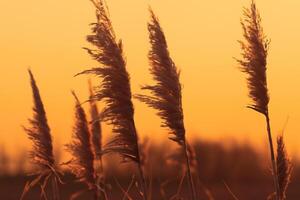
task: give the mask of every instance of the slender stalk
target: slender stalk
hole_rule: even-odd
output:
[[[275,156],[270,125],[270,121],[269,117],[268,106],[270,99],[268,91],[267,82],[267,60],[269,45],[270,42],[267,38],[263,31],[260,14],[255,4],[254,0],[252,0],[249,8],[245,8],[243,13],[244,17],[241,21],[243,31],[244,41],[239,41],[242,51],[242,59],[237,59],[237,60],[241,67],[241,71],[247,74],[247,83],[249,91],[249,96],[252,100],[252,104],[247,107],[250,108],[264,115],[266,120],[271,161],[272,163],[273,178],[275,191],[275,199],[280,200],[279,191],[279,187],[277,173]]]
[[[272,171],[274,184],[276,195],[276,200],[280,200],[279,197],[279,186],[277,174],[276,161],[274,150],[272,137],[270,124],[270,120],[268,112],[265,115],[267,127],[268,138],[270,151],[270,155],[272,164]]]
[[[138,140],[139,138],[136,132],[136,128],[134,120],[132,120],[133,127],[135,138],[136,136],[136,144],[135,144],[137,148],[136,149],[136,153],[138,157],[137,168],[138,166],[138,171],[140,178],[141,185],[142,189],[143,197],[144,200],[148,200],[147,186],[144,173],[142,167],[141,161],[141,157],[140,150],[138,146]]]
[[[97,156],[96,155],[96,160],[98,163],[98,167],[96,168],[97,172],[96,171],[97,176],[96,180],[97,192],[96,192],[101,200],[104,199],[106,199],[105,188],[105,186],[103,174],[102,159]],[[102,190],[100,189],[101,187],[102,189]]]
[[[191,191],[192,199],[195,200],[196,200],[196,193],[194,184],[191,171],[190,166],[190,160],[188,154],[188,149],[185,141],[183,144],[183,147],[185,156],[187,171],[188,180],[190,189]]]
[[[96,182],[96,187],[97,185],[96,192],[98,197],[97,198],[101,200],[103,200],[107,199],[105,189],[105,182],[103,172],[103,163],[101,157],[102,156],[96,156],[96,162],[98,166],[96,168],[96,175],[97,173]]]
[[[51,180],[52,186],[51,184],[52,188],[52,192],[53,194],[52,193],[53,199],[53,200],[57,200],[61,199],[59,197],[58,185],[57,180],[55,176],[52,176],[52,182]]]
[[[147,190],[146,186],[146,182],[144,174],[142,168],[142,167],[139,163],[138,167],[138,171],[140,178],[141,183],[141,187],[143,195],[143,199],[146,200],[148,200]]]
[[[100,195],[99,190],[100,189],[96,188],[94,190],[94,200],[101,200],[101,196]]]

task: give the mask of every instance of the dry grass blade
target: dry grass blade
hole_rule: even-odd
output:
[[[182,190],[183,183],[186,175],[186,172],[184,172],[181,177],[180,179],[176,193],[177,194],[175,194],[169,199],[171,200],[175,200],[179,198],[180,198],[180,194]]]
[[[33,180],[28,182],[24,188],[23,193],[21,199],[23,199],[29,190],[39,184],[41,185],[41,195],[46,195],[45,188],[48,182],[51,177],[53,183],[52,188],[52,199],[55,200],[59,199],[59,193],[57,185],[59,179],[59,173],[56,168],[54,159],[51,132],[48,123],[43,103],[40,95],[39,90],[31,70],[28,70],[30,78],[31,87],[32,89],[34,106],[33,107],[33,117],[29,121],[30,127],[24,127],[29,139],[33,142],[33,148],[30,153],[30,157],[32,162],[38,167],[37,177]]]
[[[237,197],[232,191],[225,181],[223,181],[223,183],[227,190],[234,200],[239,200]]]
[[[241,22],[244,34],[244,41],[239,41],[242,51],[242,60],[237,59],[237,60],[241,67],[242,72],[247,73],[247,80],[249,91],[249,96],[252,100],[252,105],[248,106],[250,108],[264,115],[266,120],[268,136],[270,151],[270,157],[271,157],[274,186],[276,194],[276,199],[279,200],[279,187],[277,178],[276,165],[270,122],[269,113],[268,109],[269,97],[267,85],[267,79],[266,70],[269,41],[263,33],[263,29],[261,25],[261,18],[258,10],[254,1],[252,0],[250,8],[244,8],[244,18]]]
[[[129,193],[131,189],[134,184],[134,180],[135,178],[133,175],[130,182],[126,190],[125,190],[115,176],[113,176],[114,180],[116,183],[118,187],[119,187],[123,194],[122,200],[132,200],[134,199],[130,197]]]
[[[285,144],[284,142],[283,135],[281,135],[277,137],[277,173],[279,185],[280,193],[280,200],[286,200],[286,193],[288,186],[290,182],[290,178],[292,169],[290,161],[286,152]]]
[[[80,181],[86,184],[90,190],[94,191],[95,194],[97,194],[96,177],[93,164],[94,160],[94,156],[92,150],[91,142],[91,137],[90,133],[88,129],[88,124],[84,110],[81,105],[75,93],[72,92],[76,102],[75,109],[75,123],[73,128],[73,132],[72,139],[71,143],[67,145],[67,150],[73,155],[73,160],[68,164],[73,172]]]
[[[150,71],[156,83],[155,85],[146,85],[141,88],[150,92],[150,95],[135,95],[136,98],[157,110],[157,114],[162,120],[162,127],[167,127],[170,132],[170,139],[176,142],[183,147],[183,150],[185,154],[189,182],[191,190],[192,198],[194,200],[196,199],[196,194],[191,173],[188,152],[188,148],[186,143],[184,122],[183,121],[182,96],[181,92],[180,73],[170,56],[165,36],[158,19],[150,8],[151,20],[148,24],[149,39],[151,46],[148,56],[151,67],[150,66]]]
[[[79,198],[79,197],[90,190],[86,189],[83,189],[81,190],[80,190],[71,195],[70,200],[75,200]]]
[[[211,191],[210,191],[201,181],[200,184],[204,192],[207,197],[208,200],[215,200],[215,199]]]
[[[42,182],[42,180],[46,173],[44,172],[40,174],[35,178],[35,179],[31,181],[27,181],[25,186],[24,187],[23,192],[21,196],[20,200],[23,200],[25,196],[29,191],[29,190],[37,185],[41,182]]]

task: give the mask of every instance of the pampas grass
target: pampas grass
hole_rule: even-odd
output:
[[[276,199],[279,200],[279,188],[277,176],[276,163],[274,152],[271,130],[270,123],[269,112],[268,107],[269,99],[266,74],[267,66],[267,58],[268,52],[269,42],[263,32],[263,29],[261,25],[261,18],[258,10],[254,1],[252,1],[250,8],[244,8],[244,18],[241,22],[244,34],[244,41],[238,41],[241,45],[242,53],[242,59],[237,59],[243,73],[247,74],[247,80],[249,91],[249,96],[252,100],[252,104],[248,107],[264,115],[266,120],[268,136],[269,143],[270,149],[270,154],[272,165],[274,184],[276,195]]]
[[[131,98],[130,78],[126,68],[126,62],[123,53],[122,41],[116,42],[116,37],[113,30],[111,22],[109,18],[107,9],[102,0],[91,0],[96,8],[97,22],[92,24],[92,34],[87,37],[87,41],[91,43],[97,49],[86,49],[90,56],[103,66],[84,71],[79,74],[92,74],[102,78],[102,84],[98,87],[96,87],[95,94],[93,98],[98,101],[102,101],[106,104],[104,109],[101,113],[101,120],[107,122],[113,126],[114,138],[105,147],[103,153],[117,152],[122,156],[124,162],[131,161],[135,162],[137,165],[141,180],[142,194],[145,200],[147,198],[146,185],[144,175],[142,169],[138,145],[138,137],[134,120],[134,110]]]
[[[33,148],[30,152],[30,157],[32,162],[37,166],[38,170],[39,171],[34,174],[38,176],[32,181],[26,183],[21,199],[23,199],[28,191],[33,187],[39,184],[41,185],[41,196],[47,199],[47,195],[45,190],[47,185],[50,179],[52,182],[52,200],[58,200],[59,198],[58,186],[57,185],[60,180],[55,164],[52,141],[51,132],[48,123],[43,103],[35,80],[31,70],[28,70],[33,96],[33,100],[34,104],[33,109],[33,117],[29,121],[30,127],[24,127],[29,139],[32,141],[32,148]]]
[[[93,191],[95,200],[99,199],[98,195],[98,191],[96,181],[96,174],[94,168],[94,155],[92,150],[91,139],[91,135],[88,128],[88,124],[84,110],[81,105],[79,100],[74,92],[72,92],[75,99],[75,123],[73,129],[72,142],[67,145],[67,149],[72,155],[73,159],[68,164],[72,171],[79,181],[85,183],[88,187],[88,191]]]
[[[196,200],[196,194],[191,173],[189,156],[188,155],[188,148],[185,136],[185,130],[183,116],[182,102],[181,89],[182,89],[179,78],[180,77],[180,73],[170,56],[165,36],[157,18],[150,8],[151,20],[148,24],[149,37],[151,46],[151,49],[148,56],[151,67],[150,72],[156,82],[156,85],[147,85],[142,87],[143,90],[150,91],[151,95],[136,95],[135,97],[158,111],[157,114],[162,120],[162,127],[167,127],[170,132],[170,139],[182,146],[185,155],[188,177],[193,200]]]
[[[279,135],[277,138],[277,174],[279,186],[279,194],[280,200],[286,200],[286,193],[288,186],[290,182],[291,173],[292,169],[290,160],[288,157],[285,146],[283,135]]]

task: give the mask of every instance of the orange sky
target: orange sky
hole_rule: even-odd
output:
[[[158,16],[164,29],[174,61],[182,71],[183,95],[186,128],[188,136],[196,136],[202,139],[216,139],[228,136],[238,139],[248,138],[256,142],[266,142],[264,118],[258,114],[244,107],[249,102],[244,75],[238,69],[233,57],[239,57],[240,51],[237,41],[243,36],[239,22],[243,6],[248,6],[250,1],[246,0],[217,0],[189,0],[183,1],[175,0],[107,0],[117,37],[123,39],[133,93],[139,92],[139,85],[150,82],[148,71],[147,52],[149,48],[146,24],[148,17],[147,9],[150,4]],[[28,0],[26,1],[0,1],[0,56],[1,75],[0,82],[0,142],[11,150],[20,150],[29,144],[21,127],[31,115],[32,102],[28,76],[26,69],[30,66],[36,77],[55,139],[55,146],[65,144],[70,138],[73,119],[73,100],[69,89],[75,89],[82,100],[87,99],[87,76],[73,78],[73,75],[89,67],[98,65],[80,48],[88,45],[84,38],[90,31],[88,24],[95,21],[93,5],[87,0],[74,1],[68,0]],[[275,1],[271,0],[256,0],[261,13],[265,32],[271,39],[271,44],[268,61],[268,81],[271,98],[270,111],[274,134],[279,133],[289,115],[286,139],[290,151],[296,151],[300,143],[300,90],[300,67],[299,51],[300,41],[300,11],[300,0]],[[136,109],[136,124],[140,134],[166,137],[166,132],[159,127],[159,120],[151,109],[138,102],[134,101]]]

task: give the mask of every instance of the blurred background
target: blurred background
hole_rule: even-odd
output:
[[[233,194],[239,199],[247,200],[260,199],[266,199],[272,193],[273,189],[271,174],[271,167],[268,152],[259,150],[254,146],[248,143],[241,144],[231,140],[225,140],[221,142],[223,143],[210,141],[194,141],[190,147],[190,154],[195,185],[201,199],[206,199],[210,200],[215,199],[234,199]],[[178,147],[173,146],[171,142],[161,143],[152,143],[148,140],[144,140],[141,145],[143,152],[142,151],[145,172],[149,189],[153,194],[152,198],[156,200],[177,199],[183,198],[189,200],[189,192],[187,180],[184,174],[183,158]],[[120,164],[121,160],[116,156],[104,156],[104,171],[105,175],[106,189],[109,199],[118,200],[124,198],[124,191],[129,191],[128,194],[134,199],[140,199],[136,184],[138,177],[134,164]],[[33,170],[25,159],[24,152],[17,157],[11,159],[3,148],[0,155],[1,162],[0,169],[1,174],[0,179],[0,199],[12,200],[19,199],[25,185],[26,181],[35,179],[29,175]],[[75,179],[69,172],[67,168],[61,167],[65,174],[61,177],[64,184],[61,185],[60,191],[63,199],[69,199],[75,193],[83,190],[86,186],[76,183]],[[298,160],[292,157],[291,159],[293,168],[291,182],[287,192],[287,199],[293,200],[297,200],[300,195],[299,189],[300,179],[300,164]],[[25,196],[27,200],[39,199],[40,189],[36,187]],[[78,199],[88,199],[92,197],[91,193],[85,192]],[[57,152],[56,157],[59,163],[61,152]],[[9,166],[14,166],[12,171]]]

